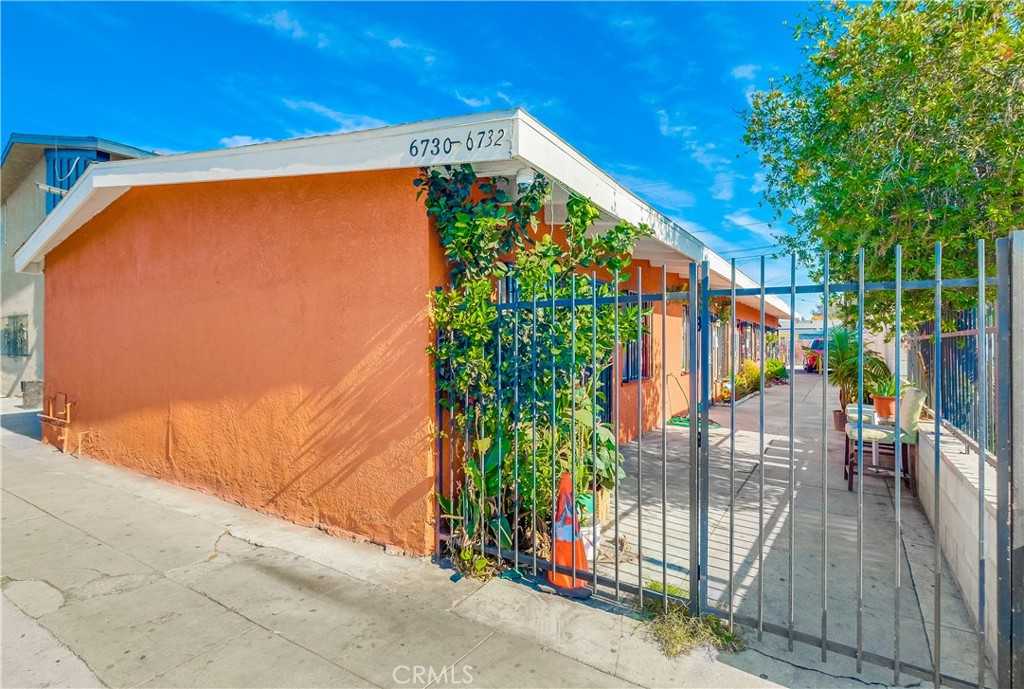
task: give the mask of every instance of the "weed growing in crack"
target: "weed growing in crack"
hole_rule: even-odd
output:
[[[640,610],[648,635],[658,643],[666,656],[672,658],[700,648],[713,648],[720,651],[739,651],[745,647],[743,640],[736,632],[730,630],[717,615],[694,616],[686,606],[670,598],[667,611],[661,598],[645,598]],[[667,590],[668,594],[682,598],[688,597],[687,591],[669,583]],[[649,581],[645,585],[646,589],[659,593],[663,591],[661,582]]]

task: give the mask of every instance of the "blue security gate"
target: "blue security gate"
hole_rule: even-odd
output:
[[[625,595],[687,605],[694,614],[716,615],[757,635],[772,634],[819,650],[822,664],[839,655],[891,670],[895,684],[910,676],[957,687],[1024,686],[1024,518],[1018,495],[1024,495],[1024,406],[1017,391],[1024,385],[1024,232],[996,242],[997,275],[986,274],[984,242],[979,242],[977,277],[943,279],[941,246],[936,246],[934,279],[904,280],[901,247],[896,247],[891,282],[865,282],[862,248],[858,282],[831,284],[827,251],[821,284],[796,284],[796,260],[792,256],[789,286],[765,286],[763,257],[759,288],[737,288],[735,259],[729,288],[711,289],[708,263],[690,264],[687,291],[669,291],[663,268],[660,293],[623,292],[618,275],[602,282],[597,275],[552,276],[549,290],[530,299],[504,300],[501,285],[493,331],[497,373],[492,394],[455,401],[439,399],[438,420],[447,438],[438,440],[438,544],[464,556],[467,545],[538,581],[553,570],[585,583],[593,593],[618,599]],[[993,327],[973,330],[971,374],[957,371],[957,386],[996,390],[994,401],[982,393],[974,403],[974,443],[998,448],[993,467],[977,452],[977,501],[950,514],[941,489],[952,478],[940,451],[950,433],[943,420],[943,392],[952,389],[942,365],[930,366],[930,420],[904,419],[922,395],[895,385],[897,417],[890,426],[865,401],[864,307],[866,293],[890,291],[895,301],[893,332],[898,343],[921,327],[902,324],[902,297],[910,289],[934,292],[931,361],[942,361],[944,291],[970,290],[977,295],[976,319]],[[742,297],[760,300],[760,333],[766,333],[765,304],[769,295],[787,299],[794,314],[797,295],[820,295],[826,304],[838,295],[856,301],[858,318],[843,325],[858,347],[856,400],[845,410],[845,452],[840,455],[851,492],[846,512],[831,512],[828,482],[837,460],[828,443],[832,427],[827,346],[820,377],[807,373],[806,385],[820,387],[820,421],[796,416],[796,331],[791,318],[788,341],[788,418],[766,417],[766,342],[762,335],[756,344],[759,373],[757,421],[745,431],[737,426],[738,395],[739,341],[735,306]],[[974,624],[972,662],[965,665],[965,639],[961,629],[944,645],[944,586],[968,591],[972,582],[947,576],[942,544],[946,520],[958,517],[976,525],[976,541],[963,546],[977,573],[966,617]],[[931,604],[919,603],[925,583],[914,572],[905,540],[905,504],[922,514],[904,485],[915,465],[931,484],[925,508],[936,536],[930,559]],[[584,517],[585,562],[553,563],[561,532],[553,519],[560,472],[571,474],[572,502]],[[674,304],[683,304],[689,417],[671,417],[667,325]],[[986,474],[996,481],[995,559],[987,553]],[[865,493],[865,473],[884,469],[875,460],[891,447],[893,481]],[[730,402],[713,404],[713,367],[728,360]],[[728,341],[712,337],[712,303],[729,303]],[[453,516],[460,502],[478,524],[470,539]],[[933,452],[916,456],[918,426],[932,434]],[[640,432],[651,415],[660,418],[655,428],[626,439],[627,416]],[[635,399],[623,401],[621,378],[637,385]],[[822,331],[830,342],[836,338],[826,307]],[[898,382],[908,374],[898,354],[893,374]],[[880,529],[880,512],[892,509],[891,524]],[[820,471],[820,486],[803,484],[812,471]],[[557,346],[556,334],[569,331],[571,345]],[[496,417],[497,438],[483,427]],[[660,349],[660,389],[653,374]],[[987,633],[994,615],[999,634]],[[446,411],[458,402],[464,416]],[[905,614],[915,604],[921,620]],[[837,631],[852,626],[848,639]],[[610,504],[602,516],[602,495]]]

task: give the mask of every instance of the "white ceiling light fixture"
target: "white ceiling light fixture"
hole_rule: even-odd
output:
[[[531,186],[535,180],[535,173],[533,169],[529,168],[521,168],[516,175],[516,183],[520,190],[525,191],[525,187]]]

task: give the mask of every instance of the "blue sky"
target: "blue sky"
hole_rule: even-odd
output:
[[[191,3],[3,3],[2,7],[2,87],[2,138],[16,132],[99,136],[162,152],[201,150],[243,143],[341,131],[518,106],[523,107],[609,173],[727,257],[740,257],[742,269],[757,278],[758,260],[748,258],[771,245],[770,211],[759,207],[759,165],[744,149],[740,116],[751,91],[798,66],[801,54],[784,22],[794,23],[805,6],[801,3],[417,3]],[[788,262],[772,261],[767,282],[780,285],[788,280]]]

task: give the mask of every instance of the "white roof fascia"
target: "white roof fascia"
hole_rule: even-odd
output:
[[[39,271],[46,254],[94,216],[115,198],[132,187],[308,175],[468,163],[489,163],[512,160],[518,110],[459,117],[325,136],[144,159],[93,164],[15,255],[15,268],[20,272]],[[102,203],[99,209],[88,202],[98,196]],[[101,188],[118,193],[99,194]]]
[[[615,217],[637,224],[647,224],[654,232],[654,238],[671,251],[693,261],[707,260],[711,271],[726,279],[731,279],[731,265],[699,240],[634,195],[527,113],[520,111],[515,153],[530,166],[587,198]],[[757,288],[759,283],[737,269],[737,288]],[[767,295],[765,302],[785,315],[789,313],[789,307],[775,296]]]
[[[704,258],[709,263],[709,270],[731,281],[731,263],[709,248],[706,248]],[[790,315],[790,306],[776,295],[765,295],[766,308],[770,306],[775,308],[785,317]],[[759,282],[737,269],[736,274],[736,287],[740,289],[761,287]]]
[[[703,255],[704,245],[626,189],[599,168],[528,114],[520,111],[515,153],[533,168],[590,200],[596,205],[617,218],[637,225],[645,224],[651,227],[657,240],[690,260],[697,260]]]
[[[711,271],[728,280],[731,267],[721,256],[633,194],[523,110],[513,109],[338,134],[151,158],[94,163],[14,255],[15,269],[20,272],[41,272],[45,255],[132,187],[441,166],[471,163],[482,167],[528,166],[582,195],[616,218],[650,226],[665,251],[689,261],[708,260]],[[737,270],[737,287],[759,287],[757,282]],[[769,296],[765,301],[787,315],[790,309],[777,297]]]

